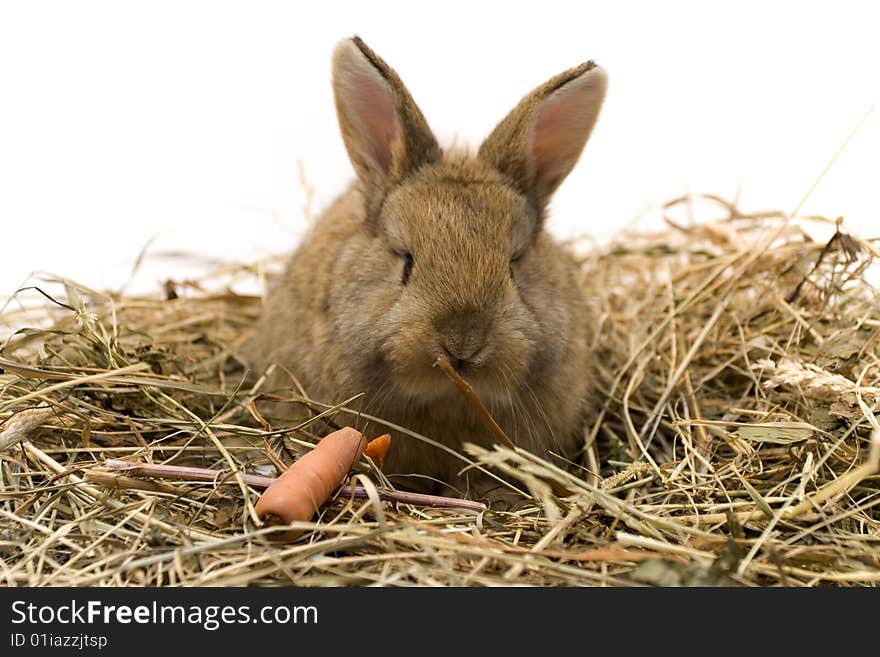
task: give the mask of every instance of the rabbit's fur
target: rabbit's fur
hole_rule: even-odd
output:
[[[542,229],[548,198],[575,164],[597,118],[607,85],[604,71],[590,61],[558,75],[525,97],[482,144],[476,156],[442,151],[419,110],[395,72],[357,37],[339,43],[333,57],[333,84],[341,132],[358,180],[328,209],[307,236],[268,295],[250,352],[254,368],[277,364],[269,389],[292,389],[295,376],[312,399],[335,403],[363,393],[359,409],[460,451],[465,441],[489,446],[494,441],[450,380],[434,364],[444,353],[490,410],[494,418],[518,446],[545,457],[548,451],[573,458],[582,444],[592,389],[589,316],[573,258]],[[461,472],[465,464],[445,451],[393,430],[394,440],[384,468],[391,479],[416,488],[438,489],[441,481],[459,493],[490,498],[497,482],[473,470]],[[362,426],[371,437],[387,430],[383,425]]]

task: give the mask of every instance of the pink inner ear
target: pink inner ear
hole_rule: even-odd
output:
[[[584,111],[582,94],[574,90],[564,90],[546,101],[540,109],[533,131],[532,153],[535,170],[535,180],[539,183],[548,182],[566,174],[573,167],[585,142],[584,131],[589,129],[589,111]]]
[[[394,105],[391,95],[384,82],[367,71],[356,77],[354,88],[356,96],[354,100],[359,132],[369,148],[369,154],[385,174],[389,173],[392,162],[392,148],[397,129],[397,123]]]
[[[532,132],[532,155],[534,167],[534,182],[539,187],[555,187],[575,165],[593,128],[602,103],[603,89],[590,78],[581,78],[570,83],[557,91],[544,102],[538,112]]]

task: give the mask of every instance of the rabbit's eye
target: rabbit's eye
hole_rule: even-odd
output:
[[[407,285],[411,274],[414,262],[412,254],[408,252],[403,254],[404,261],[404,265],[402,275],[402,285]]]
[[[516,253],[510,258],[509,265],[509,273],[512,280],[514,277],[514,266],[521,260],[523,253]]]

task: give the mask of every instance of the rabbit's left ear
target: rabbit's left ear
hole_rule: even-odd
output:
[[[368,194],[381,192],[389,185],[398,182],[424,164],[439,158],[441,151],[421,112],[395,71],[377,55],[358,37],[340,41],[335,50],[333,60],[333,81],[338,118],[344,142],[353,165]]]
[[[587,62],[555,77],[526,96],[497,126],[480,147],[479,156],[507,176],[520,191],[532,200],[538,210],[542,210],[555,190],[574,167],[596,123],[607,88],[607,76],[604,70],[592,62]]]

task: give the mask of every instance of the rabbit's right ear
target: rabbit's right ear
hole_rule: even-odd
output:
[[[397,74],[358,37],[340,41],[333,55],[333,83],[336,107],[342,136],[351,161],[368,194],[400,181],[426,163],[437,160],[442,152],[424,117]]]
[[[541,212],[554,191],[575,165],[596,123],[606,91],[607,78],[603,69],[590,61],[556,76],[523,98],[520,102],[484,141],[479,150],[480,157],[492,164],[535,204],[537,210]]]

